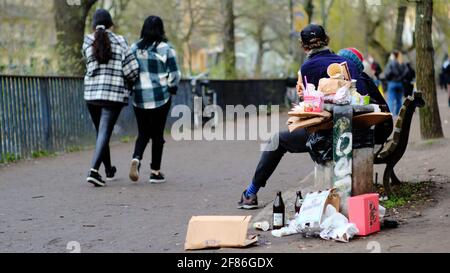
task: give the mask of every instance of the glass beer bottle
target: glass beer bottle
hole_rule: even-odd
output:
[[[273,228],[274,230],[283,228],[285,225],[285,206],[282,197],[282,193],[278,192],[276,197],[274,201],[273,210]]]
[[[296,215],[300,213],[301,207],[303,203],[303,199],[301,191],[298,191],[297,193],[297,197],[295,203],[295,213]]]

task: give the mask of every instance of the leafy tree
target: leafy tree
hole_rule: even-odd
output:
[[[98,0],[80,0],[78,5],[77,1],[70,1],[54,0],[54,16],[57,34],[57,49],[59,56],[59,66],[61,74],[84,75],[84,68],[81,51],[85,30],[87,14],[97,1]]]
[[[223,29],[223,48],[224,46],[223,55],[223,61],[225,77],[227,79],[233,79],[237,77],[236,68],[236,61],[235,38],[235,21],[234,4],[234,0],[221,0],[222,5],[222,9],[224,18]]]
[[[420,109],[420,114],[421,134],[423,139],[439,138],[443,138],[443,133],[436,94],[436,87],[434,61],[434,50],[432,40],[433,3],[433,0],[418,0],[416,3],[416,29],[417,67],[417,86],[418,90],[422,91],[426,105]]]

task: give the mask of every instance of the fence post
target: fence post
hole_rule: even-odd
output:
[[[4,130],[3,129],[5,125],[4,122],[3,103],[4,105],[3,98],[3,91],[4,93],[3,84],[3,79],[4,78],[0,77],[0,163],[3,162],[3,136],[2,138]]]
[[[53,151],[52,132],[51,111],[49,93],[49,79],[47,78],[41,78],[40,81],[41,81],[40,85],[41,87],[40,94],[40,98],[42,113],[43,130],[44,142],[45,142],[44,146],[47,151]]]

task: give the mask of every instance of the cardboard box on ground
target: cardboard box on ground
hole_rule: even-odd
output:
[[[234,247],[245,247],[256,243],[258,240],[257,236],[249,237],[247,233],[252,216],[193,216],[189,223],[185,245],[185,250],[195,250],[211,248]]]

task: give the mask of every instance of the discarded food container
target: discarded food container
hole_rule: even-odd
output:
[[[316,90],[314,85],[312,84],[307,84],[307,87],[304,93],[304,111],[307,112],[322,112],[324,107],[324,94],[321,92]]]
[[[266,232],[267,231],[270,229],[270,226],[269,222],[265,221],[261,222],[257,222],[253,224],[254,229],[256,229],[261,230]]]
[[[362,236],[366,236],[380,231],[379,210],[379,194],[366,194],[349,198],[348,203],[349,219],[350,223],[354,223],[357,227],[359,231],[358,235]]]
[[[324,98],[323,93],[321,93],[315,92],[315,93],[307,95],[304,96],[304,111],[307,112],[321,112],[323,111],[324,103]]]

